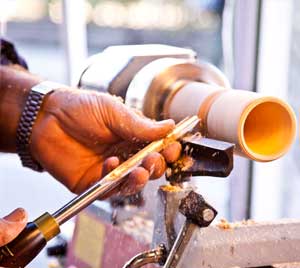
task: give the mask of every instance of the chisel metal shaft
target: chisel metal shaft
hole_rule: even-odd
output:
[[[153,152],[158,152],[164,149],[170,144],[176,140],[180,138],[190,131],[196,126],[200,119],[196,116],[192,116],[192,117],[185,119],[178,123],[172,132],[164,138],[153,142],[148,145],[126,161],[124,162],[107,175],[104,178],[89,189],[80,195],[76,197],[71,201],[52,215],[55,219],[59,225],[60,225],[67,221],[75,215],[94,201],[106,195],[106,194],[114,189],[123,182],[125,177],[135,168],[140,165],[143,159],[148,155]]]

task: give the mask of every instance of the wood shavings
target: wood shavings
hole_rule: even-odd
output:
[[[233,229],[239,227],[253,225],[255,224],[255,221],[250,219],[248,220],[244,220],[240,222],[229,223],[226,219],[221,219],[219,223],[216,225],[221,229],[226,230]]]
[[[119,226],[124,232],[132,236],[139,241],[143,243],[150,244],[152,240],[154,225],[153,221],[144,218],[137,215],[136,215],[132,217],[132,218],[121,223]]]
[[[220,219],[220,221],[217,225],[220,229],[227,230],[233,229],[232,228],[232,227],[230,223],[225,219]]]
[[[167,184],[169,185],[164,185],[160,187],[161,189],[162,190],[168,192],[177,192],[182,191],[182,188],[178,186],[174,185],[173,185]]]

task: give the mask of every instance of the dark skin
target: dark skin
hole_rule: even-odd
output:
[[[40,163],[44,169],[73,192],[78,194],[92,185],[147,143],[165,137],[174,127],[173,119],[159,122],[148,119],[139,113],[125,106],[119,98],[105,94],[71,88],[66,86],[46,96],[33,128],[30,144],[30,151],[34,159]],[[12,66],[8,67],[0,66],[0,151],[15,153],[15,138],[19,119],[29,92],[30,88],[42,81],[42,79],[22,69],[18,66]],[[166,162],[174,162],[179,156],[181,149],[180,143],[175,142],[160,153],[153,153],[146,157],[141,166],[132,171],[122,185],[108,196],[115,195],[131,195],[141,190],[150,179],[156,179],[162,176],[166,168]],[[0,221],[0,246],[9,242],[23,229],[27,221],[27,214],[25,210],[19,209]]]

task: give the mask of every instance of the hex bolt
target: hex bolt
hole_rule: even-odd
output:
[[[217,211],[205,201],[203,197],[199,194],[193,191],[191,191],[186,197],[182,199],[179,206],[179,210],[186,218],[188,220],[192,221],[192,222],[200,227],[205,227],[209,225],[217,215]]]
[[[179,210],[186,218],[186,220],[182,227],[172,248],[166,261],[164,268],[173,268],[178,267],[178,264],[186,246],[189,242],[196,228],[200,227],[201,228],[209,226],[216,216],[217,212],[214,208],[207,203],[201,195],[193,191],[191,191],[187,196],[182,199],[179,206]]]
[[[215,215],[214,211],[208,208],[206,209],[204,209],[202,213],[203,220],[207,222],[211,222],[215,217]]]

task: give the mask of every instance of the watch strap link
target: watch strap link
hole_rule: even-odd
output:
[[[16,150],[21,160],[23,166],[28,167],[36,171],[42,172],[43,170],[42,166],[35,160],[31,156],[29,148],[31,135],[33,126],[36,120],[45,95],[51,92],[56,89],[64,87],[63,85],[56,83],[48,81],[44,81],[37,85],[32,88],[29,94],[19,121],[19,123],[16,134]]]
[[[29,147],[30,137],[32,132],[32,128],[36,120],[44,95],[38,92],[31,90],[30,92],[20,119],[17,131],[16,140],[16,149],[22,163],[22,165],[30,168],[36,171],[42,172],[44,170],[39,163],[32,158],[29,152]]]

